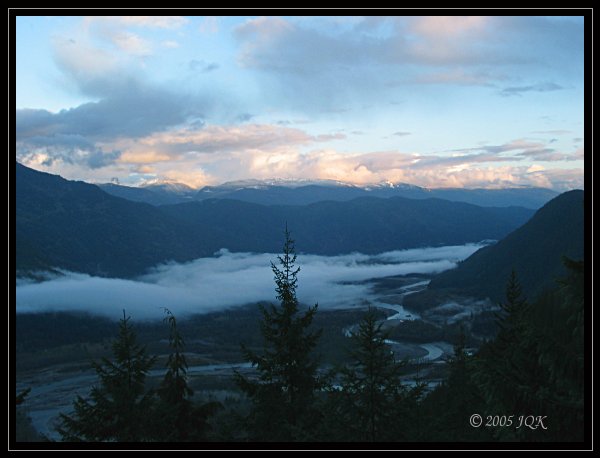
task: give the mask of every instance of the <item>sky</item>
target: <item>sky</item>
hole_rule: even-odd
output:
[[[18,313],[33,313],[43,311],[83,311],[118,319],[123,308],[138,319],[160,319],[164,317],[164,306],[169,303],[169,309],[177,316],[205,313],[262,301],[273,301],[275,294],[270,261],[276,261],[277,254],[232,253],[224,249],[211,258],[200,258],[188,263],[170,263],[157,266],[148,274],[132,280],[95,277],[79,273],[63,272],[40,283],[24,279],[17,280],[16,295],[16,309]],[[318,302],[320,309],[346,308],[365,304],[364,300],[377,301],[369,280],[393,275],[414,274],[433,274],[455,267],[457,262],[466,258],[484,245],[478,244],[393,251],[374,255],[355,253],[336,256],[298,255],[297,265],[301,265],[297,295],[302,303],[310,305]]]
[[[332,17],[179,17],[175,16],[59,17],[16,17],[16,157],[19,162],[36,169],[94,183],[113,182],[136,186],[161,181],[174,181],[197,187],[250,178],[329,179],[358,184],[400,182],[429,187],[488,187],[541,186],[561,191],[583,187],[584,151],[584,22],[582,17]]]

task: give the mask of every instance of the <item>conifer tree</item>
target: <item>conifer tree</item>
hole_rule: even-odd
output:
[[[187,382],[187,362],[183,352],[185,343],[178,330],[175,316],[166,308],[164,321],[169,325],[169,345],[171,349],[167,362],[167,371],[157,391],[159,400],[155,417],[157,430],[155,437],[163,441],[184,441],[189,438],[191,426],[190,421],[192,406],[190,399],[193,393]]]
[[[569,272],[568,278],[559,281],[559,288],[544,293],[530,304],[521,299],[512,275],[507,285],[507,298],[502,308],[508,312],[502,318],[500,330],[496,339],[481,348],[476,359],[477,366],[476,377],[481,391],[486,397],[486,411],[535,412],[535,416],[545,416],[545,429],[541,427],[533,430],[526,427],[517,429],[501,428],[494,431],[494,438],[504,440],[550,441],[583,440],[584,403],[583,262],[564,260]]]
[[[321,381],[317,373],[318,364],[312,355],[321,332],[308,330],[318,307],[317,303],[304,312],[300,311],[296,292],[300,268],[295,266],[296,258],[294,243],[286,226],[283,254],[278,256],[279,266],[271,263],[279,305],[260,306],[262,314],[261,331],[264,342],[263,352],[259,354],[243,346],[244,355],[258,371],[258,381],[251,380],[238,373],[236,375],[238,385],[253,402],[253,408],[248,420],[251,438],[257,440],[289,441],[294,440],[310,440],[313,426],[318,413],[314,406],[316,392],[321,386]]]
[[[534,391],[535,399],[542,406],[550,421],[549,431],[544,431],[544,435],[547,440],[580,441],[584,439],[585,346],[584,331],[584,262],[571,260],[565,257],[563,261],[567,269],[567,276],[559,280],[555,291],[542,295],[533,305],[528,321],[531,328],[530,339],[535,350],[537,360],[543,371],[544,376],[543,383],[539,384]]]
[[[510,339],[515,332],[522,321],[521,319],[527,306],[527,302],[522,293],[522,289],[515,270],[513,269],[506,285],[505,294],[505,301],[498,304],[501,309],[500,313],[496,313],[497,322],[499,329],[499,337],[504,340]]]
[[[148,357],[145,348],[136,343],[136,335],[129,322],[131,318],[124,315],[119,324],[119,336],[112,346],[114,362],[104,357],[101,363],[92,362],[93,366],[99,378],[99,384],[92,387],[88,400],[79,395],[74,403],[74,413],[70,415],[61,414],[62,425],[57,429],[65,441],[105,441],[134,442],[148,440],[149,422],[149,413],[152,407],[152,395],[145,390],[145,378],[155,361],[155,357]]]
[[[206,439],[208,427],[207,420],[215,411],[219,407],[218,403],[194,404],[192,400],[193,390],[189,387],[187,375],[188,364],[184,353],[185,342],[178,329],[176,318],[169,309],[164,308],[166,315],[164,321],[169,325],[169,345],[171,349],[167,362],[167,370],[157,392],[159,398],[154,415],[155,429],[153,439],[166,442],[198,441]]]
[[[411,427],[411,416],[415,414],[416,402],[422,389],[420,384],[413,391],[403,386],[400,377],[404,363],[396,361],[390,347],[386,342],[387,334],[382,331],[382,323],[378,323],[375,311],[370,307],[363,319],[359,324],[358,331],[352,335],[355,345],[351,353],[353,362],[341,372],[341,390],[337,393],[333,390],[332,395],[337,399],[339,418],[342,422],[345,436],[342,440],[376,441],[394,441],[403,440]]]
[[[490,411],[514,412],[529,411],[542,412],[546,409],[536,398],[535,392],[544,382],[546,373],[539,361],[535,342],[532,338],[533,328],[529,318],[531,311],[531,304],[522,297],[521,287],[514,270],[507,281],[505,301],[499,304],[503,312],[498,315],[499,332],[494,340],[481,348],[477,359],[475,377],[485,397],[486,409]],[[526,429],[498,428],[493,431],[497,440],[521,440],[523,435],[533,436]]]

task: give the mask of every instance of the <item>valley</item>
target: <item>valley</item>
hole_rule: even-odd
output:
[[[323,341],[318,349],[322,356],[321,370],[326,371],[344,362],[348,356],[346,352],[351,346],[351,336],[367,305],[377,308],[384,330],[395,337],[386,340],[397,361],[406,360],[407,364],[401,380],[410,386],[418,379],[433,387],[443,379],[445,360],[452,355],[452,340],[456,329],[448,328],[445,340],[427,340],[440,338],[439,334],[421,333],[418,341],[412,338],[404,339],[402,332],[396,332],[399,325],[409,322],[415,324],[423,320],[418,314],[403,308],[403,298],[426,287],[429,281],[425,275],[401,275],[374,279],[364,282],[374,291],[371,299],[349,309],[326,310],[319,312],[316,326],[324,330]],[[31,387],[25,406],[35,428],[41,433],[54,440],[60,438],[54,429],[58,422],[58,414],[71,412],[73,401],[77,395],[86,396],[91,386],[97,382],[97,376],[90,366],[91,358],[96,360],[102,355],[109,355],[108,339],[102,339],[104,343],[84,342],[55,346],[50,342],[43,344],[47,347],[17,352],[17,392]],[[196,393],[195,399],[217,399],[222,401],[239,396],[232,379],[234,369],[252,377],[256,374],[250,363],[243,361],[239,343],[253,343],[259,349],[258,316],[256,306],[245,306],[223,312],[213,312],[208,317],[200,315],[186,317],[179,322],[186,336],[189,384]],[[155,386],[163,375],[166,358],[164,340],[156,337],[165,333],[161,323],[142,321],[135,324],[140,340],[160,357],[149,375],[149,386]],[[80,326],[90,325],[95,317],[81,317]],[[58,325],[63,316],[59,314],[48,325]],[[21,338],[28,338],[27,333],[20,333]],[[251,330],[240,335],[240,329]],[[35,315],[31,315],[28,320],[36,320]],[[459,312],[455,317],[460,320]]]
[[[421,390],[417,401],[426,406],[429,398],[446,389],[443,383],[456,375],[454,346],[461,341],[459,359],[475,355],[498,333],[499,306],[511,268],[517,267],[525,279],[524,290],[530,295],[548,288],[567,271],[560,256],[578,259],[583,256],[583,191],[564,192],[536,211],[522,207],[484,207],[463,202],[425,198],[359,196],[354,199],[325,200],[307,204],[273,205],[226,197],[203,199],[155,206],[110,195],[95,186],[41,173],[18,165],[16,317],[16,393],[31,389],[22,407],[36,429],[50,440],[60,440],[56,429],[59,413],[71,413],[76,396],[87,396],[91,387],[99,382],[90,362],[112,357],[111,347],[117,335],[117,320],[124,312],[131,317],[139,343],[158,359],[148,373],[146,384],[150,390],[159,388],[171,351],[164,307],[175,315],[185,343],[188,386],[196,393],[190,398],[196,404],[217,399],[227,409],[246,411],[251,408],[235,380],[236,372],[252,384],[260,381],[261,372],[251,365],[242,347],[258,354],[264,351],[260,305],[268,306],[275,298],[271,263],[279,258],[282,228],[292,227],[298,248],[299,284],[293,288],[302,311],[318,303],[318,309],[308,330],[322,332],[314,348],[317,376],[329,379],[327,390],[318,391],[318,397],[325,399],[344,387],[343,370],[352,363],[358,344],[353,336],[360,331],[367,309],[372,308],[385,337],[382,344],[397,368],[399,384],[407,390]],[[306,189],[286,188],[286,192],[302,197]]]

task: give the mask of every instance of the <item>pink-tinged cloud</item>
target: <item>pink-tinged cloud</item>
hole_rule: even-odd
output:
[[[141,57],[150,55],[152,52],[152,47],[149,41],[142,38],[137,34],[127,31],[121,31],[114,34],[112,38],[113,43],[121,50],[128,54]]]
[[[412,25],[411,30],[415,33],[425,38],[432,39],[450,39],[466,35],[470,35],[482,31],[489,21],[490,17],[480,16],[424,16],[415,19]]]
[[[570,173],[568,180],[557,173],[550,177],[546,169],[538,165],[532,169],[531,164],[515,165],[526,159],[529,153],[534,160],[547,161],[554,152],[542,149],[543,144],[519,139],[500,145],[451,154],[424,154],[394,151],[384,151],[365,153],[349,153],[330,148],[310,150],[321,141],[338,139],[339,135],[311,135],[303,130],[276,125],[247,124],[235,126],[210,126],[197,130],[180,130],[155,134],[139,140],[124,151],[120,163],[152,164],[148,150],[172,159],[154,164],[158,175],[178,180],[192,186],[249,178],[267,179],[276,177],[287,178],[329,179],[363,185],[385,181],[402,182],[429,187],[496,187],[530,185],[549,187],[562,186],[567,182],[572,182],[574,174]]]
[[[287,36],[293,34],[296,28],[291,22],[280,18],[273,18],[262,17],[254,19],[250,19],[235,28],[236,37],[243,42],[238,59],[239,63],[243,66],[261,66],[264,64],[262,57],[265,51],[269,52],[281,40],[285,40]]]
[[[212,154],[217,153],[224,154],[250,150],[268,151],[308,144],[317,141],[324,141],[338,137],[314,137],[299,129],[272,125],[250,124],[243,124],[235,126],[209,126],[199,129],[182,129],[165,132],[156,133],[132,142],[128,145],[123,145],[126,149],[124,154],[128,156],[125,162],[131,161],[138,155],[142,158],[141,163],[147,151],[156,151],[173,158],[180,157],[185,154]]]

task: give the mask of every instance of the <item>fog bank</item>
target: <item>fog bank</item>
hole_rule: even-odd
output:
[[[17,279],[16,296],[16,313],[31,313],[45,311],[85,311],[117,319],[124,308],[134,319],[152,319],[164,317],[162,307],[167,307],[177,315],[204,313],[260,301],[275,301],[273,273],[270,268],[270,261],[277,262],[277,254],[233,253],[223,249],[210,258],[200,258],[184,264],[170,263],[157,266],[145,275],[133,280],[101,278],[74,272],[65,272],[60,276],[50,276],[40,284]],[[336,256],[298,255],[297,264],[301,268],[297,293],[300,301],[309,304],[319,303],[321,309],[352,307],[374,297],[368,280],[395,275],[414,274],[434,274],[454,267],[458,261],[464,259],[483,246],[481,243],[464,245],[394,251],[373,255],[357,253]]]

